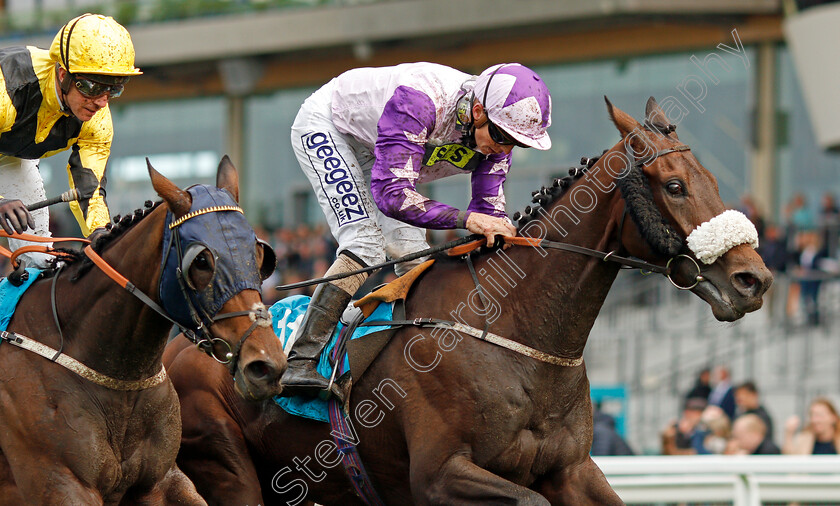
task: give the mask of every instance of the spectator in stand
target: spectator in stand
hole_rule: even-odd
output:
[[[829,256],[833,257],[837,257],[838,234],[840,231],[840,210],[832,193],[827,192],[822,195],[819,213],[819,226],[821,230],[824,244]]]
[[[731,438],[726,450],[725,454],[744,455],[777,455],[781,453],[779,449],[768,436],[767,428],[762,419],[757,414],[746,414],[737,418],[733,425]]]
[[[753,381],[747,381],[737,386],[734,391],[736,407],[736,416],[739,417],[748,414],[755,414],[763,421],[766,427],[768,439],[773,440],[774,426],[771,417],[764,407],[761,405],[759,391]]]
[[[813,400],[809,408],[809,422],[801,431],[797,432],[800,425],[800,418],[795,415],[789,418],[785,425],[785,432],[783,448],[783,454],[837,454],[840,447],[840,418],[836,409],[830,399],[819,397]]]
[[[807,206],[807,202],[803,193],[795,193],[784,209],[784,213],[786,220],[786,224],[789,229],[788,234],[790,238],[798,231],[814,229],[816,221],[811,211]]]
[[[764,235],[765,223],[762,214],[759,209],[752,196],[748,194],[744,194],[741,199],[740,205],[736,209],[740,211],[753,223],[760,238]]]
[[[692,398],[699,398],[708,399],[711,392],[710,379],[711,371],[709,367],[704,367],[698,374],[698,375],[693,386],[685,396],[685,400]]]
[[[728,368],[724,366],[718,366],[713,369],[712,378],[713,388],[708,398],[709,403],[720,407],[731,421],[735,418],[735,405],[734,392],[730,377],[730,372]]]
[[[765,228],[765,235],[760,238],[760,243],[757,251],[767,267],[774,276],[774,283],[765,295],[765,306],[772,318],[777,311],[775,307],[779,299],[776,294],[785,294],[787,290],[787,279],[784,275],[787,271],[788,264],[793,260],[788,247],[788,240],[784,233],[784,229],[770,222]]]
[[[692,446],[692,441],[698,428],[703,412],[707,405],[707,400],[700,398],[691,398],[686,401],[680,419],[669,424],[662,432],[662,451],[663,455],[692,455],[697,453],[696,449]]]
[[[791,256],[788,247],[788,239],[785,237],[783,229],[777,225],[770,223],[765,228],[765,234],[760,240],[760,244],[757,250],[765,264],[774,274],[781,272],[786,272]]]
[[[820,234],[813,230],[799,232],[797,239],[798,259],[794,274],[799,278],[800,296],[807,324],[814,326],[819,325],[820,321],[819,306],[819,294],[822,281],[827,275],[827,273],[836,270],[836,262],[829,259],[823,246]]]
[[[616,430],[615,425],[615,419],[610,415],[601,411],[599,404],[592,402],[593,416],[593,440],[590,454],[593,456],[619,456],[636,455],[627,443]]]
[[[323,276],[334,256],[335,244],[331,237],[325,231],[325,225],[317,225],[313,227],[302,224],[293,229],[287,228],[278,228],[271,235],[271,242],[278,257],[277,276],[272,280],[273,286],[280,284],[287,284]],[[263,295],[268,299],[277,299],[296,294],[311,295],[315,287],[311,286],[284,292],[276,292],[273,296]],[[267,280],[265,286],[269,286]]]
[[[692,439],[692,445],[698,454],[722,454],[725,450],[731,434],[730,427],[730,420],[719,406],[712,405],[708,405],[703,411],[698,427]]]

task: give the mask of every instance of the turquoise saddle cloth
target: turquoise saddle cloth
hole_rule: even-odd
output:
[[[29,275],[27,280],[23,282],[21,286],[15,286],[9,282],[7,277],[0,280],[0,331],[5,331],[13,315],[19,300],[23,294],[38,278],[41,271],[34,268],[25,268]]]
[[[310,300],[309,296],[296,295],[278,301],[270,307],[273,330],[283,344],[284,350],[288,355],[294,341],[295,333],[299,326],[307,309]],[[301,397],[278,397],[273,399],[282,409],[291,414],[314,420],[328,422],[328,401],[317,398]],[[344,325],[340,322],[320,357],[318,368],[319,373],[328,379],[332,373],[332,368],[329,359],[337,340],[338,336]],[[383,303],[367,318],[372,321],[392,320],[393,304]],[[387,330],[390,326],[358,327],[350,339],[355,339],[382,330]],[[346,354],[341,358],[344,362],[342,370],[349,370],[349,362]]]

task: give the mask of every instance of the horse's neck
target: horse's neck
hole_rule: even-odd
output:
[[[65,335],[73,342],[75,357],[101,373],[121,379],[138,379],[158,372],[170,325],[167,321],[101,271],[97,266],[78,281],[64,288],[74,293],[86,294],[81,298],[73,318],[62,318]],[[149,233],[156,219],[151,216],[124,234],[126,235],[101,255],[117,271],[135,285],[136,289],[155,299],[156,281],[160,263],[161,242],[157,235]]]
[[[528,301],[528,311],[540,317],[522,319],[524,325],[517,325],[517,334],[529,336],[535,347],[564,357],[575,358],[581,356],[591,328],[618,272],[617,264],[579,253],[549,249],[541,250],[525,247],[518,247],[510,250],[510,258],[519,266],[524,277],[516,296]],[[525,225],[520,231],[521,235],[567,243],[605,252],[617,247],[616,230],[618,225],[612,217],[613,211],[618,203],[617,190],[605,192],[589,180],[581,179],[556,201],[537,212],[537,218]],[[586,199],[595,196],[591,207]]]

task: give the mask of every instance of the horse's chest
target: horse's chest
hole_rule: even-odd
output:
[[[30,469],[47,481],[56,476],[72,475],[86,486],[98,490],[107,503],[117,502],[130,487],[145,483],[150,485],[162,478],[174,460],[178,447],[180,424],[176,397],[167,391],[134,393],[110,391],[82,382],[75,378],[62,378],[60,372],[48,378],[18,378],[17,383],[7,382],[2,386],[0,398],[7,409],[0,410],[0,424],[16,429],[5,434],[2,451],[11,462],[50,462]]]
[[[496,456],[487,463],[486,468],[515,482],[525,485],[529,484],[539,477],[544,475],[559,463],[570,460],[563,455],[563,448],[570,448],[576,446],[574,437],[562,429],[551,435],[539,430],[529,429],[522,429],[509,440],[508,444],[500,448]]]
[[[97,438],[102,442],[96,452],[103,457],[103,467],[101,475],[100,490],[109,491],[117,502],[122,494],[130,487],[144,483],[151,485],[160,480],[173,463],[178,447],[180,432],[180,420],[173,416],[172,408],[162,406],[157,402],[140,403],[132,409],[117,410],[113,415],[103,417]]]
[[[589,453],[587,440],[591,437],[591,426],[586,424],[583,414],[584,407],[576,403],[558,411],[538,403],[526,407],[521,404],[517,406],[507,405],[507,411],[499,407],[499,413],[508,413],[507,417],[485,425],[486,431],[481,444],[473,448],[477,456],[484,454],[486,464],[484,467],[513,481],[522,484],[528,484],[559,464],[580,460],[581,455]],[[586,451],[578,451],[582,443],[587,446]]]

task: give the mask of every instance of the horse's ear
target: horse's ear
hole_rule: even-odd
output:
[[[188,213],[190,209],[192,199],[189,192],[182,190],[153,168],[148,158],[146,158],[148,171],[154,188],[157,193],[168,205],[174,216],[179,217]]]
[[[605,95],[604,97],[610,117],[618,129],[622,137],[625,137],[641,125],[637,122],[634,118],[613,105]]]
[[[670,123],[670,121],[655,99],[656,98],[650,96],[646,104],[645,117],[645,121],[652,131],[667,134],[675,131],[676,127]],[[675,132],[673,137],[676,137]]]
[[[233,164],[228,155],[224,155],[222,158],[218,167],[216,183],[216,187],[228,190],[233,196],[237,203],[239,202],[239,193],[238,172],[236,168]]]

